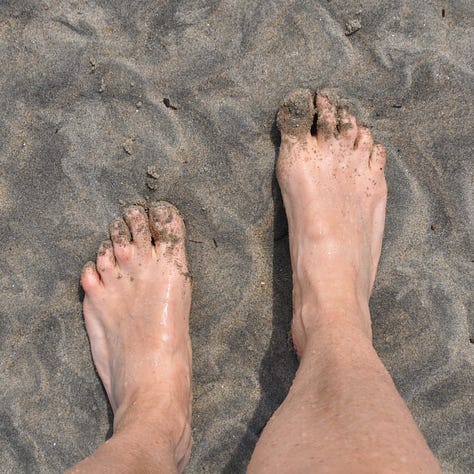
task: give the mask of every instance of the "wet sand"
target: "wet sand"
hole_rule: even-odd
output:
[[[331,87],[355,102],[363,120],[388,150],[388,214],[383,253],[372,301],[375,345],[446,473],[473,473],[472,443],[474,422],[472,408],[473,347],[472,296],[472,202],[474,5],[467,0],[350,2],[341,0],[252,2],[248,1],[47,1],[20,0],[0,3],[1,110],[0,141],[0,251],[1,284],[0,367],[1,395],[0,462],[3,472],[60,472],[91,452],[111,433],[111,417],[104,392],[93,367],[81,314],[81,291],[77,282],[82,265],[94,256],[110,221],[129,203],[167,199],[180,208],[188,226],[188,248],[194,279],[192,330],[194,357],[194,449],[187,473],[243,473],[259,433],[288,390],[297,365],[288,338],[291,309],[291,279],[286,222],[273,174],[279,139],[274,118],[282,97],[295,88]]]

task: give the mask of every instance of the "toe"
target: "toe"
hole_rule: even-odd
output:
[[[354,116],[349,113],[347,107],[339,107],[337,110],[337,115],[338,131],[339,133],[338,138],[342,141],[353,147],[357,137],[358,132],[358,128],[356,120]]]
[[[172,204],[162,201],[151,205],[149,210],[150,226],[151,232],[157,249],[165,250],[169,251],[179,247],[184,249],[185,228],[183,220],[178,210]]]
[[[318,141],[327,141],[332,139],[336,136],[337,130],[336,108],[335,106],[336,100],[330,97],[327,92],[323,91],[318,93],[316,97],[317,121],[317,137]]]
[[[372,152],[370,156],[369,164],[372,170],[383,172],[386,163],[387,153],[385,148],[380,144],[375,144],[373,147]]]
[[[315,113],[313,102],[313,95],[309,90],[299,89],[286,96],[278,111],[277,120],[277,124],[283,139],[291,137],[298,137],[306,135],[310,135]]]
[[[133,249],[130,241],[131,239],[130,231],[125,221],[121,218],[116,218],[111,224],[109,229],[111,241],[112,241],[115,258],[118,264],[124,263],[130,260],[132,256]]]
[[[151,237],[148,218],[143,207],[139,206],[130,206],[125,212],[124,219],[130,230],[133,243],[141,250],[151,250]]]
[[[98,271],[102,279],[106,275],[111,273],[116,268],[116,264],[114,255],[112,242],[110,240],[102,241],[97,254],[97,262],[96,266]]]
[[[372,150],[373,145],[373,141],[371,133],[369,129],[365,127],[360,127],[357,136],[354,148],[361,154],[368,159]]]
[[[82,271],[81,278],[81,284],[83,288],[86,293],[90,293],[100,286],[101,283],[99,274],[97,272],[95,263],[89,260],[85,265]]]

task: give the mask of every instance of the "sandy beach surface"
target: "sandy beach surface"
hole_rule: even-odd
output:
[[[90,453],[111,434],[111,412],[92,363],[82,317],[78,278],[83,264],[93,257],[110,221],[128,204],[166,198],[182,210],[188,229],[188,250],[195,283],[191,323],[194,357],[194,449],[187,473],[243,473],[265,422],[285,396],[298,365],[288,339],[291,310],[291,279],[286,222],[273,171],[279,138],[274,118],[282,97],[293,89],[330,87],[356,103],[361,118],[388,149],[389,202],[383,253],[371,304],[375,346],[446,473],[473,473],[473,387],[472,252],[474,117],[474,3],[469,0],[366,0],[263,1],[233,0],[76,0],[5,0],[0,3],[0,294],[0,470],[5,473],[59,473]]]

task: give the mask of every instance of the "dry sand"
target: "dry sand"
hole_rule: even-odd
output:
[[[278,139],[274,117],[283,95],[295,88],[332,87],[357,102],[361,116],[389,151],[387,172],[389,191],[387,227],[382,259],[372,302],[375,345],[446,473],[474,473],[472,396],[473,326],[468,314],[472,306],[472,203],[474,2],[467,0],[348,1],[116,0],[5,0],[0,3],[1,118],[0,135],[1,298],[0,355],[1,412],[0,463],[2,472],[59,472],[92,452],[111,432],[111,418],[104,393],[93,367],[81,315],[81,293],[77,281],[83,263],[93,257],[108,225],[123,204],[148,199],[167,199],[177,205],[185,216],[189,232],[189,253],[194,276],[192,331],[194,351],[194,449],[188,473],[243,473],[255,442],[268,417],[285,396],[297,364],[287,339],[291,310],[291,281],[285,221],[273,175]]]

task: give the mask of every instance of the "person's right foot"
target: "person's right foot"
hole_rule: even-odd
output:
[[[292,327],[293,339],[297,351],[300,356],[313,329],[321,324],[331,324],[330,317],[347,318],[347,324],[355,326],[371,337],[368,303],[380,255],[384,224],[387,189],[384,174],[386,152],[382,145],[374,144],[369,130],[358,125],[345,106],[341,106],[325,92],[318,93],[313,102],[313,95],[307,90],[298,90],[286,97],[278,113],[278,124],[281,134],[281,144],[277,167],[277,174],[289,223],[290,247],[293,273],[294,311]],[[317,135],[310,134],[316,112],[317,116]],[[355,307],[360,308],[362,316],[347,310]]]
[[[169,472],[182,471],[190,456],[191,440],[191,347],[188,324],[191,301],[191,286],[185,250],[185,225],[177,209],[168,202],[151,204],[148,213],[140,206],[130,206],[122,218],[115,219],[110,226],[110,241],[103,242],[98,252],[97,263],[89,262],[82,271],[81,282],[85,292],[83,307],[85,321],[95,365],[105,388],[114,412],[114,434],[111,445],[120,446],[112,460],[104,444],[95,455],[94,463],[102,456],[109,465],[110,472],[125,472],[126,466],[117,471],[114,466],[121,459],[116,454],[128,450],[130,457],[141,457],[136,472]],[[89,472],[86,463],[76,469]],[[101,472],[97,464],[92,472]]]
[[[381,248],[386,198],[386,185],[384,177],[385,151],[381,145],[374,145],[370,133],[366,128],[358,126],[353,116],[326,93],[319,93],[315,100],[317,115],[317,136],[310,135],[315,113],[312,94],[306,91],[297,91],[286,98],[278,114],[278,123],[282,136],[277,172],[288,217],[294,288],[293,340],[300,358],[300,363],[288,395],[266,425],[258,442],[248,469],[248,473],[341,472],[408,472],[439,473],[439,467],[372,345],[368,304]]]

